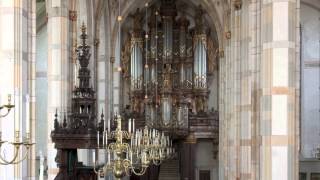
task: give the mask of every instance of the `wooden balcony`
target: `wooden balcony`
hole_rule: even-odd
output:
[[[211,111],[211,112],[204,113],[206,112],[199,113],[196,115],[194,114],[190,114],[189,119],[189,131],[194,133],[197,138],[209,138],[218,139],[219,135],[219,118],[218,111]]]

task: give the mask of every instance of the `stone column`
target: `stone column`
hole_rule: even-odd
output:
[[[37,123],[36,114],[36,0],[31,0],[33,1],[28,1],[28,36],[27,34],[28,40],[28,68],[27,66],[28,72],[28,85],[27,90],[30,97],[30,102],[29,117],[25,117],[30,119],[30,137],[32,142],[36,142],[36,121]],[[27,179],[34,179],[36,178],[38,174],[38,170],[36,168],[36,145],[33,145],[31,149],[30,150],[30,155],[27,160]]]
[[[69,84],[70,84],[69,71],[69,53],[70,53],[68,45],[69,45],[69,38],[70,34],[69,27],[70,20],[69,19],[69,6],[68,1],[60,0],[48,0],[46,3],[48,15],[48,146],[47,150],[48,166],[48,179],[53,179],[56,175],[58,171],[57,166],[55,160],[56,155],[56,151],[53,144],[51,139],[50,134],[53,129],[54,115],[56,108],[60,112],[67,111],[68,95],[71,90]],[[60,116],[58,119],[62,119]]]
[[[299,61],[299,56],[297,56],[299,49],[299,0],[293,0],[273,1],[263,0],[261,7],[261,45],[260,86],[260,104],[259,130],[260,136],[259,142],[260,160],[260,175],[259,179],[264,180],[289,180],[298,178],[298,141],[299,137],[297,111],[299,111],[296,105],[298,102],[296,98],[299,89],[299,85],[298,77],[296,73],[296,65]]]
[[[98,41],[96,53],[97,53],[97,69],[97,73],[96,71],[97,77],[97,90],[96,88],[97,94],[98,103],[97,106],[97,110],[98,114],[102,114],[102,109],[104,114],[108,114],[106,112],[108,106],[106,106],[107,92],[106,94],[107,88],[107,69],[107,65],[109,64],[106,57],[105,34],[104,30],[105,28],[104,22],[104,18],[103,16],[100,26],[97,28],[100,28],[99,35],[95,35],[100,39],[96,39],[96,41]]]
[[[35,131],[34,125],[35,121],[35,105],[35,85],[34,81],[35,77],[35,25],[35,0],[29,1],[15,0],[13,1],[0,1],[0,26],[3,27],[0,31],[0,73],[2,76],[0,83],[1,90],[0,95],[0,104],[2,105],[8,102],[7,98],[8,94],[12,94],[11,102],[15,107],[6,118],[1,118],[2,124],[2,140],[14,141],[15,127],[19,127],[19,131],[16,132],[19,136],[19,141],[25,140],[26,134],[26,119],[31,119],[30,128],[31,139],[35,141],[34,137]],[[8,179],[12,178],[19,179],[30,177],[34,177],[35,154],[34,147],[32,147],[28,158],[23,162],[13,166],[0,166],[0,179]],[[29,94],[30,100],[30,110],[29,117],[26,117],[26,95]],[[6,157],[11,158],[14,151],[11,147],[6,147]],[[13,124],[14,120],[19,120],[19,124]],[[18,158],[22,158],[22,153],[21,153]],[[23,148],[23,153],[26,151]]]
[[[254,1],[246,2],[236,1],[232,3],[230,15],[227,15],[226,28],[225,59],[220,59],[220,133],[220,179],[234,179],[289,180],[298,178],[298,141],[299,133],[298,129],[299,77],[297,67],[299,67],[299,0],[271,1]]]

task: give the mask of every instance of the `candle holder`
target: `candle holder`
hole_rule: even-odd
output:
[[[1,106],[0,107],[0,111],[4,109],[7,109],[7,112],[4,114],[0,114],[0,118],[6,117],[10,112],[12,108],[16,107],[15,106],[11,104],[11,95],[8,95],[8,104]],[[1,139],[1,135],[0,133],[0,137]]]
[[[25,141],[20,141],[20,131],[15,131],[15,137],[13,142],[3,141],[2,138],[2,133],[0,130],[0,165],[4,165],[17,164],[21,162],[27,158],[28,156],[30,147],[34,144],[36,144],[31,142],[30,133],[27,132]],[[4,157],[1,155],[2,149],[2,148],[5,143],[14,147],[14,153],[13,157],[9,160]],[[4,109],[7,109],[7,112],[5,114],[1,114],[0,112],[0,121],[1,119],[1,118],[6,117],[14,106],[15,105],[11,105],[11,97],[9,94],[8,99],[8,104],[6,105],[0,106],[0,111]],[[19,158],[20,151],[22,151],[23,147],[26,149],[21,158]]]

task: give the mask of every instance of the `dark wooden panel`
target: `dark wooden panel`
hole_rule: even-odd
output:
[[[210,170],[200,170],[199,173],[199,180],[210,180]]]

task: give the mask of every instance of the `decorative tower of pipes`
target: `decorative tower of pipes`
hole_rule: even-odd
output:
[[[195,30],[193,40],[194,62],[194,91],[197,92],[197,96],[195,100],[196,106],[196,111],[197,113],[202,112],[206,112],[208,108],[207,102],[209,91],[208,93],[207,78],[207,29],[204,22],[204,12],[202,8],[198,8],[195,20]]]
[[[144,45],[143,34],[142,23],[143,15],[139,12],[138,8],[136,12],[133,16],[133,30],[131,34],[131,46],[130,71],[130,75],[131,81],[130,90],[131,94],[130,95],[131,101],[133,106],[131,107],[132,111],[138,114],[140,114],[142,110],[141,105],[143,101],[144,94],[143,87],[143,58],[144,50],[143,43]]]

